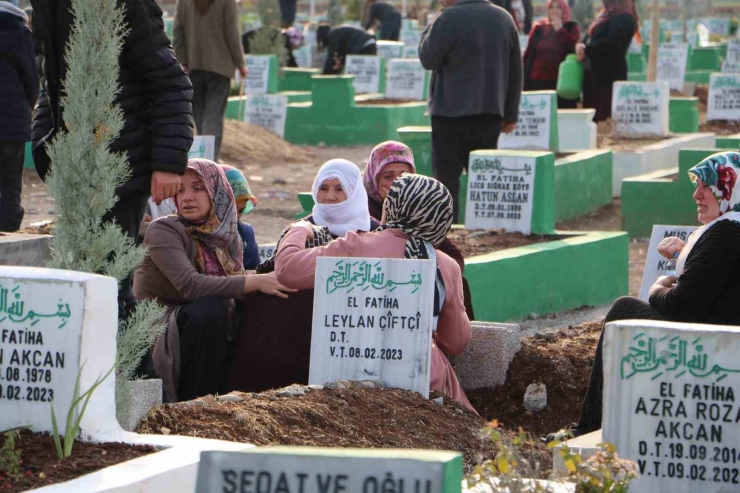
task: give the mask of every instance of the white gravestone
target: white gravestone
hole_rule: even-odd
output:
[[[426,72],[419,60],[394,59],[389,61],[386,88],[386,97],[390,99],[415,100],[424,100],[426,95],[427,81]]]
[[[275,253],[276,247],[276,243],[270,244],[260,244],[258,247],[259,258],[261,263],[273,257]]]
[[[248,70],[245,86],[245,92],[248,94],[267,94],[269,86],[270,64],[270,55],[263,56],[259,55],[246,55],[245,58]]]
[[[314,448],[308,447],[270,447],[266,448],[252,448],[239,452],[202,452],[199,465],[196,493],[253,493],[262,492],[277,493],[281,492],[322,493],[357,492],[462,493],[462,456],[456,452],[419,450]]]
[[[377,55],[387,60],[395,58],[401,58],[403,54],[404,43],[400,42],[390,41],[376,41],[377,51]]]
[[[387,386],[413,390],[428,398],[430,381],[430,361],[436,263],[431,260],[349,258],[318,258],[316,268],[313,322],[309,376],[309,384],[323,384],[343,379],[359,381],[366,380],[383,381]]]
[[[421,35],[423,31],[418,29],[409,28],[407,29],[402,29],[400,37],[400,41],[406,46],[414,45],[418,46],[421,40]]]
[[[380,90],[381,64],[381,57],[377,56],[353,55],[346,56],[345,71],[345,75],[354,75],[354,86],[356,94],[371,93],[378,93]]]
[[[263,127],[282,138],[284,137],[288,102],[287,96],[275,95],[253,95],[248,97],[246,107],[245,120],[249,123]]]
[[[675,42],[677,43],[664,43],[660,44],[658,52],[658,63],[656,80],[668,82],[671,90],[683,91],[685,77],[688,58],[689,47],[688,43]]]
[[[670,93],[668,84],[664,82],[647,83],[637,82],[614,82],[612,109],[613,130],[615,135],[631,137],[656,136],[667,136],[669,132],[669,105]]]
[[[658,245],[664,238],[673,237],[681,238],[686,243],[690,234],[698,228],[695,226],[676,226],[654,225],[648,249],[646,262],[643,274],[640,295],[641,300],[648,301],[650,288],[660,276],[667,275],[666,264],[668,260],[659,253],[657,249]]]
[[[503,228],[510,232],[520,232],[527,235],[531,233],[532,210],[534,198],[534,181],[536,165],[536,159],[532,157],[504,156],[486,156],[484,151],[474,151],[470,156],[468,171],[468,185],[466,207],[465,228],[470,230],[479,229]]]
[[[710,76],[710,86],[707,105],[707,120],[740,120],[740,74],[715,74]]]
[[[740,64],[740,38],[733,38],[728,41],[727,55],[725,59],[725,62],[733,64]]]
[[[416,45],[405,45],[402,54],[402,58],[407,59],[419,59],[419,48],[418,44]]]
[[[501,133],[498,144],[499,149],[536,149],[549,150],[551,142],[552,104],[553,99],[550,95],[522,93],[520,102],[518,122],[514,131],[509,134]]]
[[[702,18],[701,23],[705,25],[709,31],[710,35],[720,36],[724,37],[729,36],[730,32],[730,18]]]
[[[313,56],[313,50],[315,49],[315,45],[305,45],[293,50],[293,55],[296,61],[296,64],[301,68],[311,68],[312,64]]]
[[[195,136],[190,150],[188,154],[188,159],[204,159],[213,160],[215,153],[215,136],[199,135]]]
[[[722,73],[725,74],[740,74],[740,63],[729,62],[725,60],[722,65]]]
[[[52,400],[61,433],[72,401],[76,377],[84,363],[80,381],[80,393],[87,391],[96,379],[104,375],[113,367],[116,356],[117,310],[117,282],[112,278],[78,272],[17,267],[0,267],[0,430],[21,426],[30,425],[35,432],[52,432],[50,406]],[[121,430],[116,419],[115,396],[115,379],[111,374],[93,393],[81,424],[81,432],[85,437],[99,438],[118,434]]]
[[[623,321],[607,324],[604,343],[603,441],[615,444],[619,455],[636,462],[640,477],[630,485],[630,493],[720,493],[740,491],[740,403],[740,361],[737,356],[740,343],[740,328],[732,327],[645,321]]]
[[[519,35],[520,50],[523,57],[525,52],[528,45],[529,37],[529,35]]]

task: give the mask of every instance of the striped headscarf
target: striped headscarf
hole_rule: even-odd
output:
[[[386,223],[381,226],[378,231],[393,228],[400,229],[409,236],[405,251],[405,258],[422,259],[430,258],[430,254],[427,250],[426,241],[436,248],[445,239],[451,228],[453,207],[451,194],[443,184],[432,178],[421,175],[404,173],[394,181],[384,203]]]
[[[257,204],[257,198],[252,194],[247,180],[240,170],[229,165],[223,164],[220,165],[224,172],[227,180],[232,189],[236,201],[243,199],[247,200],[245,208],[241,211],[237,211],[237,216],[250,212]]]
[[[408,164],[411,168],[411,173],[416,173],[413,153],[409,147],[402,143],[394,141],[387,141],[377,145],[372,151],[368,162],[363,174],[363,180],[368,196],[379,203],[383,203],[377,184],[378,176],[382,172],[386,165],[393,163],[401,163]]]

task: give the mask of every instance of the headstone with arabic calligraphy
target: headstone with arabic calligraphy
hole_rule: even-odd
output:
[[[116,353],[117,311],[117,282],[112,278],[71,271],[14,267],[0,267],[0,430],[29,425],[36,431],[51,431],[50,405],[52,401],[63,434],[65,420],[73,398],[75,383],[80,368],[84,364],[80,382],[80,393],[86,392],[98,377],[106,374],[114,365]],[[89,436],[112,430],[120,430],[115,417],[114,377],[110,376],[93,394],[82,422],[82,431]]]
[[[726,59],[722,64],[722,74],[740,74],[740,62],[728,62]]]
[[[381,78],[384,74],[385,61],[381,56],[365,55],[347,55],[345,63],[345,69],[344,73],[347,75],[354,75],[354,79],[353,84],[356,94],[371,93],[377,93],[381,91]]]
[[[342,379],[359,381],[366,380],[383,381],[387,386],[401,388],[418,392],[425,397],[429,395],[434,294],[436,263],[432,260],[345,258],[322,258],[317,258],[309,380],[309,384],[322,384]]]
[[[402,58],[407,59],[419,59],[419,45],[417,44],[415,45],[405,45],[402,54]]]
[[[707,121],[716,120],[740,120],[740,74],[712,74],[710,78],[709,91],[707,105]]]
[[[728,42],[727,55],[724,61],[732,64],[740,64],[740,38],[731,38]]]
[[[215,136],[201,135],[195,136],[190,150],[188,153],[188,159],[204,159],[213,160],[215,153]]]
[[[612,111],[613,131],[616,136],[627,137],[663,136],[669,135],[669,107],[670,91],[668,83],[664,82],[645,83],[639,82],[615,82],[613,92]]]
[[[470,154],[468,170],[468,184],[465,217],[465,228],[470,230],[477,229],[503,228],[511,232],[531,233],[531,229],[535,182],[536,158],[527,156],[505,156],[489,151],[475,151]]]
[[[377,50],[377,55],[387,60],[395,58],[401,58],[403,54],[404,43],[400,42],[392,41],[380,40],[376,42]]]
[[[245,83],[245,92],[248,94],[264,94],[276,92],[277,81],[272,79],[277,77],[277,59],[275,55],[246,55],[245,59],[248,70],[248,74]]]
[[[261,263],[273,257],[275,253],[276,247],[275,242],[270,244],[259,244],[258,251],[260,262]]]
[[[559,143],[557,113],[557,97],[555,91],[522,92],[519,109],[519,116],[517,126],[511,134],[501,134],[499,138],[498,149],[525,149],[558,150]]]
[[[659,243],[664,239],[670,237],[677,237],[687,242],[689,235],[698,228],[695,226],[677,226],[655,225],[653,227],[647,254],[640,292],[640,299],[648,302],[648,294],[650,288],[660,276],[667,275],[667,271],[666,264],[668,260],[659,253],[657,249]]]
[[[688,43],[676,42],[670,43],[660,43],[658,53],[658,60],[656,80],[668,82],[671,90],[683,91],[684,82],[688,60],[689,48]]]
[[[607,324],[604,343],[603,440],[615,445],[620,456],[636,462],[640,477],[630,485],[630,493],[715,493],[740,491],[740,396],[740,362],[737,356],[740,339],[740,328],[734,327],[643,321],[621,321]]]
[[[282,138],[284,137],[287,114],[288,100],[287,96],[279,95],[252,95],[247,100],[245,119],[249,123],[263,127]]]
[[[710,35],[712,35],[724,37],[729,36],[730,32],[731,24],[729,18],[703,18],[699,21],[706,26],[709,31]]]
[[[386,88],[386,97],[389,99],[412,100],[425,100],[426,98],[429,77],[427,72],[421,64],[420,60],[395,59],[388,62],[388,66]]]

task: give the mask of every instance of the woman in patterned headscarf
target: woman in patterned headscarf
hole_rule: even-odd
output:
[[[438,268],[435,292],[435,313],[438,317],[432,345],[431,389],[442,392],[475,412],[465,395],[446,356],[459,354],[466,348],[471,336],[470,322],[464,309],[460,270],[455,261],[437,249],[444,240],[452,225],[452,199],[448,190],[437,180],[419,175],[403,174],[394,181],[386,197],[382,225],[377,232],[348,232],[346,236],[321,247],[305,249],[306,240],[313,234],[313,225],[304,221],[294,224],[285,236],[278,250],[275,267],[279,281],[298,289],[308,289],[314,286],[316,262],[317,257],[342,257],[435,259]]]
[[[285,292],[293,292],[280,285],[273,275],[245,275],[242,262],[242,246],[238,231],[234,196],[223,171],[218,165],[208,160],[190,160],[176,198],[178,214],[162,217],[152,222],[145,235],[144,244],[148,248],[147,256],[135,273],[134,294],[139,299],[155,299],[167,309],[162,322],[167,325],[167,332],[158,338],[153,354],[154,371],[164,382],[166,400],[171,401],[192,399],[199,396],[223,391],[227,375],[229,340],[233,334],[236,320],[234,300],[240,300],[245,294],[259,291],[286,298]]]
[[[737,301],[740,297],[740,184],[737,179],[740,172],[740,154],[735,151],[713,154],[687,172],[695,187],[693,198],[697,205],[698,221],[704,225],[692,233],[687,242],[675,237],[663,239],[658,247],[659,253],[669,259],[678,257],[675,275],[662,276],[655,281],[649,292],[649,302],[630,297],[623,297],[614,302],[605,319],[605,323],[618,320],[633,319],[661,320],[721,325],[740,325],[740,312],[737,308]],[[588,389],[584,402],[579,423],[573,431],[579,435],[601,428],[602,393],[603,385],[602,332],[597,349]]]

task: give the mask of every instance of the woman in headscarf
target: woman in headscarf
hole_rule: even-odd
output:
[[[529,36],[529,41],[523,57],[524,61],[524,90],[528,91],[545,90],[556,90],[559,67],[568,54],[574,53],[576,44],[580,38],[580,29],[577,23],[571,21],[571,12],[570,8],[565,0],[550,0],[547,6],[548,18],[534,24]],[[577,100],[566,100],[558,97],[558,108],[576,108]]]
[[[366,167],[363,173],[363,181],[368,200],[368,208],[371,216],[379,221],[382,214],[383,204],[395,179],[403,173],[416,173],[416,169],[412,150],[403,143],[394,141],[387,141],[377,145],[372,151]],[[437,248],[458,263],[462,275],[464,273],[465,263],[462,253],[451,240],[445,238]],[[466,311],[470,320],[475,320],[470,291],[467,280],[462,278]]]
[[[256,239],[253,227],[249,224],[240,220],[241,216],[251,211],[257,205],[257,199],[252,193],[246,179],[241,171],[229,165],[222,164],[221,167],[224,171],[227,180],[234,194],[237,213],[237,227],[239,235],[242,241],[243,253],[243,265],[245,270],[254,270],[260,262],[259,249]]]
[[[435,297],[439,316],[432,344],[431,389],[443,392],[475,413],[459,384],[453,369],[445,355],[458,355],[466,348],[471,336],[471,326],[464,308],[460,270],[456,262],[444,253],[436,249],[445,238],[452,225],[452,199],[448,190],[439,181],[420,175],[404,174],[393,182],[385,201],[382,225],[378,231],[369,233],[350,231],[345,236],[322,247],[305,249],[306,240],[311,238],[315,227],[308,221],[296,222],[285,236],[276,256],[277,279],[297,289],[311,289],[314,284],[317,257],[353,257],[427,259],[436,258],[438,273],[444,287]]]
[[[740,297],[740,184],[737,179],[740,172],[740,152],[726,152],[712,155],[688,171],[695,186],[693,197],[697,205],[698,219],[703,225],[691,235],[686,243],[675,237],[664,239],[657,248],[662,255],[670,260],[679,253],[675,275],[661,276],[649,290],[649,303],[632,297],[624,297],[615,301],[606,316],[605,323],[619,320],[640,319],[723,325],[740,325],[740,312],[737,308],[737,301]],[[603,379],[603,329],[582,409],[580,420],[572,432],[578,436],[601,428]]]
[[[155,299],[167,309],[162,321],[167,327],[166,333],[158,338],[153,353],[154,371],[163,381],[167,401],[187,400],[200,396],[224,391],[228,367],[229,340],[237,327],[235,300],[240,300],[245,294],[260,291],[270,295],[286,297],[285,292],[293,292],[279,284],[273,275],[244,275],[242,245],[238,232],[234,195],[222,169],[212,161],[195,159],[189,161],[187,170],[181,181],[180,191],[175,197],[178,213],[160,218],[151,223],[145,235],[144,244],[148,249],[146,257],[135,273],[134,292],[137,299]]]
[[[637,12],[633,0],[603,0],[604,9],[589,29],[588,33],[576,47],[576,53],[580,61],[584,64],[583,99],[583,108],[596,108],[594,122],[600,122],[611,117],[613,85],[615,81],[627,80],[628,70],[626,56],[633,37],[640,38]]]

